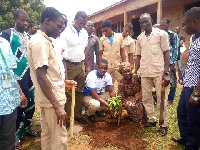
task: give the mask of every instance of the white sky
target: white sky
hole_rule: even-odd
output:
[[[66,14],[68,18],[68,22],[72,22],[70,21],[74,20],[74,17],[77,11],[85,11],[87,15],[89,15],[93,14],[93,13],[103,9],[117,2],[122,1],[120,0],[44,0],[44,4],[48,7],[53,7],[60,11],[62,13]]]

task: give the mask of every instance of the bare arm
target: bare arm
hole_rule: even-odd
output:
[[[137,57],[135,63],[135,69],[134,74],[137,74],[137,72],[140,67],[140,65],[141,55],[137,55]]]
[[[170,59],[170,53],[168,49],[167,51],[165,51],[163,52],[164,58],[164,67],[165,71],[169,71]]]
[[[99,55],[99,62],[102,58],[103,52],[103,50],[100,50]]]
[[[125,52],[124,48],[120,48],[120,53],[122,61],[123,62],[127,61],[126,60],[125,56]]]
[[[64,109],[59,103],[59,102],[55,96],[52,90],[52,86],[49,80],[46,75],[47,73],[47,68],[49,67],[45,66],[44,66],[37,68],[36,71],[37,80],[42,90],[42,91],[47,98],[50,102],[55,110],[55,111],[57,118],[57,122],[59,125],[59,122],[61,127],[63,123],[64,127],[66,125],[67,115]]]
[[[86,49],[86,47],[84,51],[85,55],[85,62],[86,72],[86,76],[90,71],[90,67],[88,59],[88,54]]]
[[[109,107],[109,105],[102,97],[97,94],[97,90],[90,90],[91,93],[93,98],[97,100],[101,103],[108,107]]]
[[[128,56],[129,62],[131,66],[133,62],[133,53],[129,53]]]

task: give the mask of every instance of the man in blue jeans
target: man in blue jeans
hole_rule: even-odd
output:
[[[166,17],[162,19],[160,25],[160,29],[165,30],[168,34],[170,46],[170,75],[169,73],[170,77],[170,86],[171,84],[170,91],[168,97],[168,105],[171,105],[173,102],[175,95],[177,85],[176,68],[175,66],[176,64],[178,53],[179,42],[178,39],[178,35],[170,30],[169,31],[170,22],[169,18]]]
[[[171,139],[178,143],[186,146],[186,150],[197,150],[199,149],[200,139],[200,101],[199,103],[200,95],[200,7],[193,7],[185,13],[183,20],[183,28],[188,35],[195,34],[195,38],[192,43],[190,47],[189,55],[188,57],[187,64],[183,78],[183,90],[182,90],[179,102],[177,109],[178,123],[180,133],[180,137],[174,137]]]

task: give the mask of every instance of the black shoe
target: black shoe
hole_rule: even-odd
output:
[[[25,135],[33,137],[39,137],[40,136],[39,132],[38,132],[34,130],[27,130],[25,133]]]
[[[74,120],[79,123],[83,125],[88,125],[88,122],[84,119],[82,117],[80,118],[75,118]]]
[[[21,138],[17,138],[16,136],[15,141],[15,149],[22,149],[22,143]]]
[[[97,111],[95,112],[98,117],[105,117],[105,113],[102,113],[101,111]]]
[[[177,143],[183,145],[185,145],[185,140],[184,142],[183,138],[179,137],[173,137],[172,140]]]
[[[88,116],[89,121],[92,123],[96,123],[95,116],[93,115],[89,115],[91,116]]]

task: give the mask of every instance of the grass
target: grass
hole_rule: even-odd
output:
[[[143,133],[142,137],[144,138],[147,143],[146,150],[184,150],[184,147],[175,143],[170,139],[174,136],[179,136],[179,133],[177,119],[177,107],[180,96],[180,95],[182,88],[181,86],[178,86],[176,91],[175,100],[174,99],[173,105],[168,106],[168,120],[169,120],[168,124],[169,130],[168,134],[164,137],[160,137],[156,135],[157,130],[159,129],[158,126],[153,128],[146,128],[142,129],[142,133]],[[85,149],[93,149],[95,148],[91,148],[87,143],[91,140],[93,139],[87,135],[85,135],[81,133],[74,135],[74,137],[72,139],[68,140],[68,146],[71,147],[81,145],[86,143],[86,145]],[[23,148],[23,150],[40,150],[40,142],[36,141],[38,142],[30,142],[29,146]],[[120,148],[118,148],[113,145],[110,145],[107,147],[95,150],[123,150]],[[34,119],[39,119],[39,110],[37,110],[34,115]],[[155,111],[157,115],[157,109],[155,105]],[[135,147],[133,147],[133,150],[137,148]],[[129,137],[132,138],[138,138],[136,137]],[[114,89],[117,90],[117,88]]]

